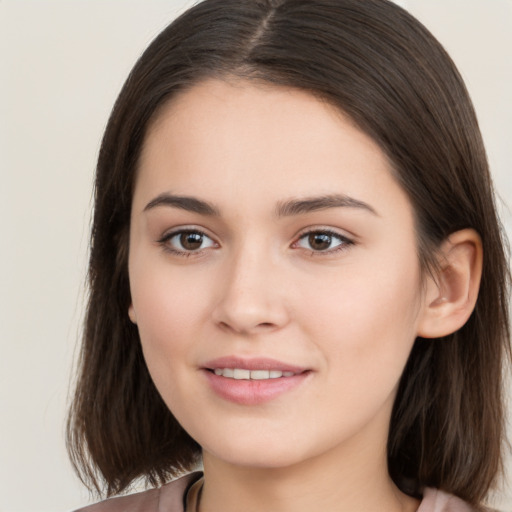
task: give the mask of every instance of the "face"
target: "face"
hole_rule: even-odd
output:
[[[389,164],[380,148],[337,110],[302,91],[251,83],[210,80],[195,86],[168,104],[150,128],[143,150],[134,193],[130,233],[129,270],[132,299],[129,316],[137,324],[147,365],[160,394],[181,425],[204,448],[204,453],[232,464],[256,467],[285,467],[328,454],[345,454],[354,449],[385,451],[388,424],[397,385],[414,341],[422,312],[423,300],[412,207],[391,173]]]

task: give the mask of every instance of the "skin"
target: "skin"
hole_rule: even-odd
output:
[[[390,480],[385,462],[389,420],[398,382],[416,336],[425,327],[429,288],[422,285],[412,207],[407,197],[391,174],[389,161],[377,145],[334,108],[301,91],[241,81],[208,80],[181,94],[163,109],[149,130],[142,154],[134,193],[130,233],[129,271],[132,296],[130,318],[137,323],[148,368],[163,399],[185,429],[203,446],[205,481],[200,511],[313,510],[414,511],[419,502],[401,493]],[[308,369],[307,377],[292,389],[263,404],[245,405],[225,400],[211,389],[203,368],[208,360],[233,355],[244,357],[268,357]],[[276,216],[276,211],[283,203],[335,194],[353,198],[348,204]],[[193,197],[212,205],[219,215],[194,212],[158,199],[164,194]],[[181,229],[205,233],[199,249],[185,251],[175,233]],[[327,238],[327,250],[312,244],[307,231],[336,233]]]

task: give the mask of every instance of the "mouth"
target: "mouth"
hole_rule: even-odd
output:
[[[238,380],[261,380],[278,379],[284,377],[292,377],[297,374],[291,371],[271,370],[251,370],[240,368],[216,368],[212,370],[215,375]]]
[[[295,389],[305,382],[313,370],[296,366],[272,359],[264,358],[248,359],[236,357],[226,357],[209,362],[202,368],[212,391],[222,399],[242,405],[256,405],[271,401]]]

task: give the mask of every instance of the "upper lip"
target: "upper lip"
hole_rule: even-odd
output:
[[[307,368],[289,364],[275,359],[263,357],[252,358],[248,358],[236,356],[225,356],[209,361],[204,364],[204,368],[211,370],[218,368],[227,368],[253,370],[271,370],[297,373],[301,373],[307,370]]]

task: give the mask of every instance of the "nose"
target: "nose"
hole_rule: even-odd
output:
[[[249,248],[240,252],[224,264],[227,270],[217,277],[221,281],[220,292],[213,313],[213,320],[221,328],[238,334],[249,335],[275,331],[285,326],[289,320],[289,314],[286,296],[286,285],[283,281],[283,273],[274,260],[262,251]]]

